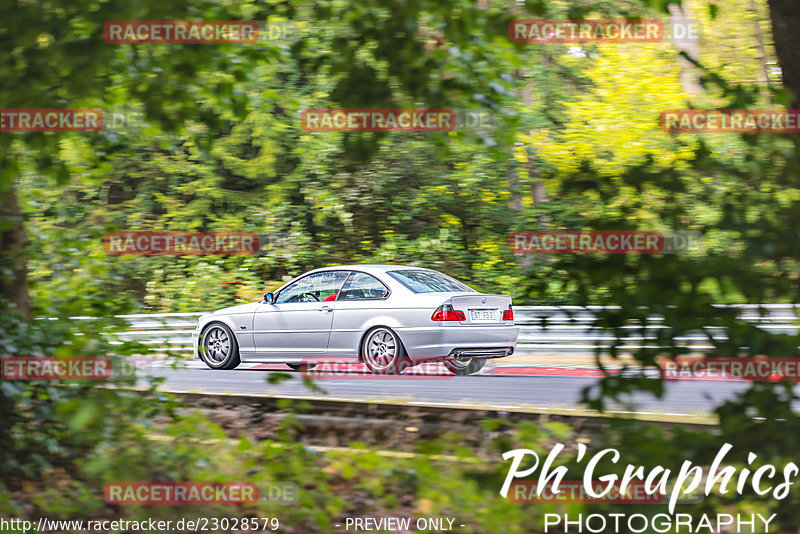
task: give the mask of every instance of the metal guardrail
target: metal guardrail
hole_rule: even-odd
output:
[[[593,312],[605,309],[622,309],[617,306],[588,306],[520,306],[514,308],[515,321],[521,328],[517,353],[573,352],[583,354],[609,347],[617,340],[610,331],[595,328],[596,317]],[[800,329],[800,305],[790,304],[768,304],[764,305],[718,305],[719,308],[739,309],[739,319],[751,323],[764,330],[777,334],[797,334]],[[631,323],[621,328],[632,332],[622,339],[623,343],[617,349],[623,352],[630,352],[643,347],[658,347],[653,344],[657,330],[666,328],[663,316],[649,316],[645,325]],[[714,348],[713,341],[723,341],[727,339],[723,327],[707,327],[702,331],[674,337],[676,344],[695,352],[705,352]]]
[[[594,327],[596,317],[594,312],[604,309],[620,309],[616,307],[588,306],[514,306],[515,323],[520,326],[520,336],[516,354],[557,353],[586,354],[610,346],[616,339],[612,333]],[[129,322],[130,329],[113,334],[120,341],[137,341],[149,346],[152,351],[191,351],[192,337],[197,318],[207,312],[165,313],[117,316]],[[739,319],[755,324],[760,328],[778,334],[797,334],[800,329],[800,304],[767,304],[763,305],[752,305],[718,306],[740,309]],[[619,351],[631,351],[646,346],[654,346],[647,342],[652,340],[657,329],[664,328],[663,317],[650,316],[644,328],[634,323],[623,328],[631,330],[631,335],[625,337]],[[713,349],[711,336],[718,341],[726,339],[723,328],[707,328],[705,332],[698,332],[676,338],[678,344],[698,353]]]
[[[156,352],[172,351],[177,352],[192,352],[192,335],[194,331],[199,317],[210,312],[186,312],[184,313],[167,313],[124,315],[119,315],[115,317],[128,321],[131,329],[119,332],[112,335],[119,341],[111,341],[111,343],[118,343],[134,341],[149,346],[150,350]]]

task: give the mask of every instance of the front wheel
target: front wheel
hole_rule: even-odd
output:
[[[486,364],[486,358],[468,358],[464,359],[448,358],[443,361],[443,363],[446,369],[456,375],[465,376],[474,374],[480,371]]]
[[[370,331],[364,338],[361,349],[362,361],[373,374],[400,374],[411,365],[399,338],[391,329],[384,327],[379,327]]]
[[[240,361],[238,345],[234,336],[230,329],[225,325],[221,323],[212,323],[202,332],[199,344],[199,353],[202,360],[208,367],[218,370],[226,370],[233,369],[239,365]]]

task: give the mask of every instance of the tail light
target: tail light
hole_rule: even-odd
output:
[[[502,320],[505,321],[513,321],[514,319],[513,311],[511,307],[510,305],[508,309],[503,311]]]
[[[436,321],[465,321],[466,319],[464,313],[461,311],[455,310],[449,305],[442,305],[437,308],[431,316],[431,320]]]

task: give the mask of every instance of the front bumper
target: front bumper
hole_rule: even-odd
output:
[[[431,360],[450,356],[490,358],[501,358],[509,355],[514,352],[519,335],[519,327],[512,325],[502,325],[486,325],[476,326],[455,325],[451,326],[436,326],[417,328],[400,328],[396,329],[410,359],[416,361]]]
[[[195,358],[200,359],[199,350],[198,352],[199,334],[199,330],[195,330],[192,334],[192,338],[193,356]]]

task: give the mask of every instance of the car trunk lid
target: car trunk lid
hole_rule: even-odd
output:
[[[464,315],[465,321],[458,321],[462,324],[485,324],[502,323],[503,311],[509,309],[511,305],[511,297],[504,295],[466,294],[464,295],[452,296],[449,301],[454,310],[461,311]]]

